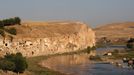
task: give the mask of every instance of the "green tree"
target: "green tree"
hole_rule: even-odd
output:
[[[17,24],[21,25],[21,19],[18,17],[13,18],[15,19],[15,24]]]
[[[134,48],[134,44],[132,43],[127,43],[127,48],[132,49]]]
[[[94,50],[96,50],[96,47],[95,46],[91,47],[89,46],[86,48],[87,52],[88,53],[89,53]]]
[[[3,70],[7,70],[12,71],[18,73],[23,73],[25,70],[26,68],[27,70],[28,66],[25,56],[24,58],[23,55],[21,53],[18,53],[14,54],[6,54],[3,59],[4,59],[4,60],[0,62],[0,68]],[[5,64],[4,62],[5,62],[6,62]],[[3,62],[4,64],[3,66]],[[15,67],[14,68],[14,66],[15,66]]]
[[[134,38],[130,38],[127,42],[126,46],[128,47],[126,48],[133,49],[134,49]]]
[[[14,71],[15,72],[19,73],[17,72],[22,73],[24,72],[27,67],[28,69],[28,65],[26,61],[26,58],[23,57],[21,53],[17,53],[15,57],[15,58],[14,62],[16,67]]]
[[[10,18],[9,20],[11,25],[15,25],[16,23],[15,18]]]
[[[3,25],[5,26],[18,24],[20,25],[21,23],[21,19],[18,17],[13,17],[15,18],[11,18],[2,20]]]
[[[16,18],[12,18],[1,20],[0,21],[0,35],[3,36],[3,39],[5,43],[5,39],[7,35],[13,37],[12,35],[14,35],[18,34],[17,33],[15,28],[5,28],[5,26],[17,24],[20,24],[21,20],[19,17],[14,17]],[[9,34],[7,34],[8,32]],[[11,35],[9,35],[10,33]]]
[[[86,50],[87,50],[87,53],[90,53],[91,51],[91,47],[89,45]]]
[[[4,59],[8,60],[9,61],[14,61],[15,57],[15,54],[11,54],[7,53],[4,57]]]
[[[3,21],[0,20],[0,29],[3,29],[4,27]]]
[[[13,62],[3,59],[1,59],[0,62],[0,69],[4,70],[5,71],[13,71],[15,68],[15,64]]]
[[[4,26],[9,25],[11,24],[11,20],[9,19],[4,19],[3,22]]]

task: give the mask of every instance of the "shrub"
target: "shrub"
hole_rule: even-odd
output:
[[[96,50],[96,46],[94,46],[93,45],[92,50]]]
[[[15,64],[13,62],[3,59],[1,59],[0,62],[0,69],[4,70],[5,71],[9,70],[7,71],[13,71],[15,68]]]
[[[127,43],[127,48],[131,49],[134,48],[134,47],[133,43]]]
[[[134,38],[130,38],[127,42],[126,46],[128,47],[126,48],[133,49],[134,49]]]
[[[4,25],[2,21],[0,21],[0,29],[3,29],[4,27]]]
[[[11,19],[5,19],[4,18],[3,23],[6,27],[6,25],[14,25],[15,23],[15,22],[14,18],[9,18]]]
[[[16,54],[7,54],[4,56],[3,60],[1,61],[0,66],[2,70],[9,70],[9,71],[12,71],[17,73],[23,73],[27,67],[28,68],[28,64],[27,65],[26,58],[24,58],[21,53],[16,53]],[[6,63],[4,63],[5,61]],[[3,64],[4,64],[4,65]],[[3,65],[3,66],[2,65]]]
[[[15,17],[13,18],[5,19],[0,22],[1,25],[1,23],[5,26],[18,24],[20,25],[21,23],[21,19],[19,17]]]
[[[21,73],[24,72],[27,67],[28,69],[28,65],[26,61],[26,58],[23,57],[21,53],[17,53],[15,57],[15,58],[14,62],[16,67],[14,71],[15,72],[19,73],[17,72]]]
[[[90,53],[91,51],[91,47],[89,45],[86,50],[87,50],[87,53]]]
[[[87,53],[89,53],[97,48],[95,46],[91,47],[89,45],[86,50],[87,50]]]
[[[18,17],[13,18],[15,19],[15,23],[20,25],[21,23],[21,19]]]
[[[7,53],[4,57],[4,59],[8,60],[9,61],[13,61],[15,58],[15,54],[11,54]]]

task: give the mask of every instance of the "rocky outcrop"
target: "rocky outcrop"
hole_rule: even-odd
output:
[[[95,45],[95,35],[91,28],[90,28],[86,25],[80,22],[53,22],[37,23],[31,22],[33,23],[24,23],[20,26],[12,26],[10,27],[15,27],[17,30],[17,35],[12,38],[6,38],[5,40],[1,39],[0,40],[0,45],[1,47],[0,52],[4,54],[8,52],[11,53],[21,52],[23,55],[28,56],[34,56],[45,55],[59,53],[70,52],[74,51],[81,50],[88,47],[89,46],[91,47]]]

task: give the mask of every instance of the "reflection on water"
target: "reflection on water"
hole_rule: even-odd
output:
[[[94,61],[91,61],[88,59],[89,55],[87,54],[78,54],[80,55],[74,54],[76,55],[72,55],[60,56],[52,57],[48,59],[41,62],[42,66],[47,67],[53,70],[59,71],[63,73],[75,75],[132,75],[134,74],[134,70],[130,69],[125,69],[116,67],[110,64],[95,64],[91,63]]]
[[[62,69],[62,66],[68,66],[66,67],[77,65],[86,64],[84,63],[89,63],[89,60],[86,60],[89,58],[89,54],[76,54],[72,55],[60,56],[58,56],[49,58],[49,59],[43,61],[42,64],[50,68],[54,68],[52,69],[56,68],[56,69],[61,67]]]

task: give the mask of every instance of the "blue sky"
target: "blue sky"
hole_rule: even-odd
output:
[[[134,21],[134,0],[0,0],[0,19],[12,17],[17,16],[21,17],[24,20],[44,21],[55,20],[67,20],[82,21],[88,24],[90,24],[90,26],[94,27],[97,25],[109,23],[117,22]]]

